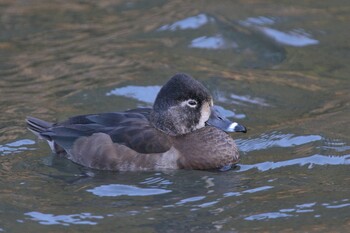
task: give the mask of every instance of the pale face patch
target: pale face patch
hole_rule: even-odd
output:
[[[211,111],[210,103],[208,102],[204,102],[200,111],[201,111],[201,116],[199,122],[196,127],[196,129],[199,129],[204,127],[205,126],[205,122],[208,121],[209,117],[210,117]]]

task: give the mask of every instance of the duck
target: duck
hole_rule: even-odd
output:
[[[236,132],[248,132],[245,126],[229,120],[220,114],[213,104],[213,99],[207,88],[197,80],[184,73],[178,73],[169,79],[162,87],[157,95],[152,108],[140,108],[128,110],[121,112],[112,112],[73,116],[61,122],[53,123],[29,116],[26,118],[27,128],[38,137],[47,141],[53,153],[66,158],[80,165],[93,169],[115,171],[145,171],[152,170],[157,171],[179,169],[206,170],[219,169],[229,169],[238,163],[240,156],[235,142],[229,133]]]

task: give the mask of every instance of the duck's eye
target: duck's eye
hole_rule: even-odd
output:
[[[192,108],[197,106],[197,101],[195,100],[188,100],[187,104],[189,107],[193,107]]]

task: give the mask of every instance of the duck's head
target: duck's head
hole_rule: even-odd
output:
[[[186,74],[176,74],[162,87],[156,98],[151,115],[151,122],[156,128],[170,135],[174,136],[186,134],[209,125],[216,127],[226,132],[246,132],[246,128],[221,116],[213,107],[213,99],[209,92],[202,84]]]

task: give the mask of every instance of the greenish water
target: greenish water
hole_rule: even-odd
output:
[[[4,0],[0,5],[0,232],[261,232],[346,232],[350,227],[350,80],[350,49],[349,36],[350,4],[346,1],[219,1],[171,1],[161,0],[127,1],[16,1]],[[47,145],[25,129],[24,118],[29,115],[53,121],[77,114],[123,110],[143,106],[150,106],[161,85],[176,72],[186,72],[204,83],[210,90],[222,113],[248,127],[248,134],[233,134],[242,154],[242,159],[238,168],[227,172],[183,171],[127,173],[100,172],[86,169],[51,154]]]

